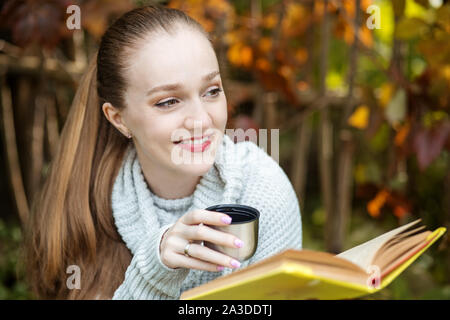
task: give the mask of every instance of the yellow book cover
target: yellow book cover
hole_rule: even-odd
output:
[[[225,276],[220,277],[210,282],[183,292],[180,299],[185,300],[267,300],[310,299],[348,299],[361,297],[378,291],[384,288],[421,255],[446,232],[446,228],[441,227],[432,232],[417,224],[422,220],[418,219],[337,255],[319,251],[289,249]]]

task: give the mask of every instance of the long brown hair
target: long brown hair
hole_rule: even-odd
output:
[[[124,279],[126,269],[130,263],[132,255],[118,233],[114,222],[110,200],[113,185],[129,142],[104,116],[101,107],[104,102],[109,102],[119,110],[126,107],[124,101],[124,93],[128,83],[123,74],[126,67],[130,50],[136,50],[144,39],[162,32],[173,34],[179,26],[188,26],[202,33],[211,41],[207,33],[197,22],[181,11],[158,5],[151,5],[132,10],[121,17],[106,31],[101,40],[98,52],[90,63],[79,85],[63,130],[57,153],[51,164],[49,172],[41,191],[35,198],[32,204],[31,216],[25,228],[25,252],[27,275],[31,290],[38,298],[51,299],[80,299],[111,298]],[[80,289],[69,289],[66,282],[70,275],[67,268],[73,264],[80,268]]]

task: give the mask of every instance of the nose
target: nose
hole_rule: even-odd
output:
[[[198,99],[192,102],[191,106],[187,110],[187,115],[185,119],[184,124],[185,128],[193,132],[195,128],[195,130],[205,130],[211,127],[212,121],[210,114],[208,113],[207,106]]]

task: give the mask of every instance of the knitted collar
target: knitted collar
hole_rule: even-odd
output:
[[[113,216],[119,233],[129,249],[134,255],[140,242],[149,234],[154,234],[162,227],[158,220],[154,200],[143,175],[135,148],[131,145],[126,152],[120,169],[114,183],[111,197]],[[241,154],[244,148],[238,148],[225,133],[217,151],[215,161],[208,172],[200,180],[192,196],[192,204],[186,212],[196,209],[203,209],[221,203],[236,203],[240,196],[243,186],[243,176],[242,161],[238,161],[246,154]],[[188,198],[168,200],[174,204],[173,210],[184,205],[184,200]]]

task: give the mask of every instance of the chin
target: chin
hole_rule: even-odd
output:
[[[181,174],[192,176],[196,176],[196,177],[205,175],[211,168],[214,164],[210,164],[204,163],[206,164],[183,164],[178,166],[179,170],[183,173]]]
[[[185,174],[201,176],[208,172],[213,165],[215,160],[215,152],[205,153],[190,152],[185,150],[181,150],[172,160],[176,166],[178,170],[183,171]]]

